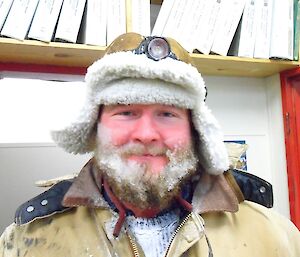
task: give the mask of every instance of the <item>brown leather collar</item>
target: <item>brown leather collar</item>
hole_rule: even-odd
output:
[[[74,180],[73,184],[65,195],[62,204],[67,207],[81,206],[94,207],[105,208],[109,208],[108,204],[105,200],[102,194],[101,189],[102,187],[101,183],[102,179],[102,175],[94,161],[93,157],[82,169],[79,174]]]

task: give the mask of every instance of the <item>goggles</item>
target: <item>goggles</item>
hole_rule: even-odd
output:
[[[145,37],[137,33],[131,32],[119,36],[109,45],[105,53],[105,54],[109,54],[117,52],[126,51],[131,51],[136,54],[145,54],[149,58],[155,61],[158,61],[169,57],[176,60],[184,62],[188,64],[193,64],[191,58],[189,54],[179,43],[174,40],[170,38],[159,37],[155,36],[151,36]]]

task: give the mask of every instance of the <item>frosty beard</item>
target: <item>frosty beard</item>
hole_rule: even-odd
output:
[[[169,207],[172,203],[175,197],[180,193],[182,185],[192,177],[197,169],[198,160],[192,147],[184,148],[178,148],[172,151],[164,148],[158,148],[152,145],[145,146],[141,144],[128,144],[117,147],[112,145],[109,139],[100,132],[97,138],[97,145],[95,153],[95,158],[100,169],[104,172],[104,177],[110,186],[114,194],[122,201],[145,210],[155,207],[163,210]],[[151,172],[151,167],[145,164],[139,164],[133,161],[125,161],[126,157],[132,154],[141,155],[146,152],[155,155],[165,155],[170,161],[159,174]]]

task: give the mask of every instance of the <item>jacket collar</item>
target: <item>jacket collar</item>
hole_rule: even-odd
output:
[[[234,192],[226,180],[223,174],[215,176],[204,173],[201,177],[195,189],[192,200],[193,211],[200,214],[215,211],[221,211],[236,212],[238,209],[238,200]],[[62,204],[67,207],[84,206],[102,208],[109,208],[109,205],[104,198],[102,192],[102,173],[96,165],[94,158],[92,158],[82,169],[79,174],[74,180],[72,185],[65,195]]]

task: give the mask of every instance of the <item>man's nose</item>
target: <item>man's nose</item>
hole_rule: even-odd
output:
[[[147,144],[155,142],[159,140],[160,138],[160,134],[154,120],[151,116],[146,115],[141,117],[140,117],[137,122],[134,130],[132,134],[132,140],[135,142],[139,142],[145,144]]]

